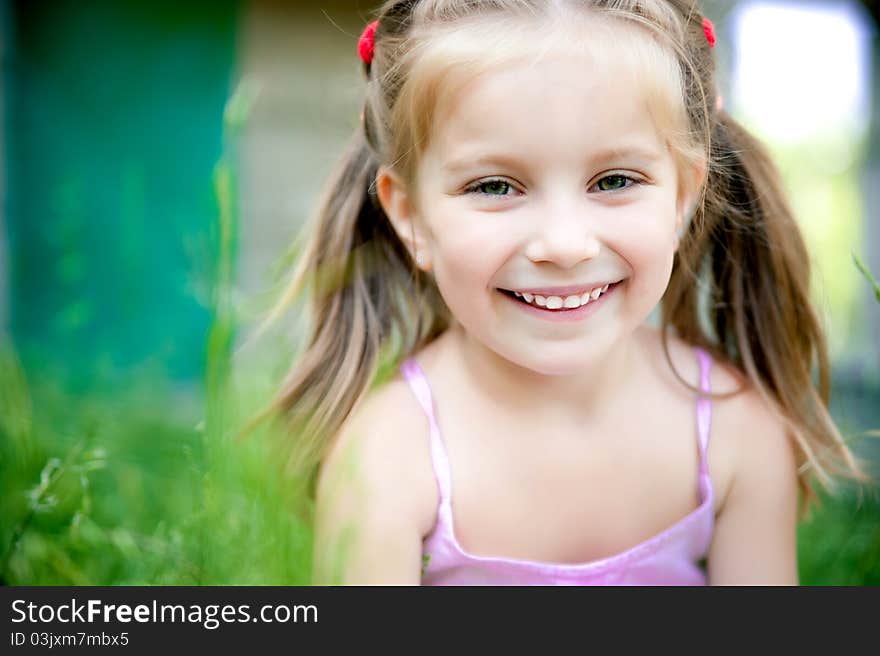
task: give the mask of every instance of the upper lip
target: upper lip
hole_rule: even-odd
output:
[[[522,288],[515,288],[507,290],[523,293],[529,293],[534,295],[551,296],[581,295],[586,292],[619,282],[619,280],[608,280],[599,282],[564,286],[550,287]]]

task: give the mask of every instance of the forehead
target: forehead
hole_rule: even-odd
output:
[[[425,152],[450,158],[455,151],[472,151],[484,145],[526,148],[546,156],[629,145],[665,149],[664,132],[682,122],[683,112],[675,61],[641,28],[619,20],[580,20],[569,23],[553,22],[534,32],[534,38],[521,48],[510,46],[529,35],[517,30],[537,28],[523,24],[462,29],[433,39],[433,68],[433,90],[434,106],[426,109],[431,118],[422,135]]]
[[[638,150],[659,155],[665,150],[665,144],[650,110],[650,104],[636,76],[630,71],[584,55],[547,57],[539,62],[514,64],[483,73],[446,100],[435,115],[431,150],[443,159],[465,157],[483,149],[521,150],[540,159],[563,159],[569,153],[581,154],[616,149]]]

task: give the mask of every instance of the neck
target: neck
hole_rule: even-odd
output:
[[[582,426],[600,421],[613,406],[623,401],[637,380],[638,366],[643,357],[639,330],[620,339],[587,366],[570,375],[546,375],[521,366],[506,359],[471,337],[457,323],[449,330],[458,358],[457,366],[469,382],[467,389],[476,390],[480,399],[499,409],[508,417],[539,418]]]

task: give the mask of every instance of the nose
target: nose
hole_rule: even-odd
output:
[[[570,268],[587,259],[592,259],[598,255],[601,247],[595,217],[590,218],[585,199],[547,203],[535,220],[536,228],[526,248],[526,256],[533,262],[552,262],[563,268]]]

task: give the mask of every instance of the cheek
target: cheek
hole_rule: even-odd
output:
[[[675,246],[674,216],[670,210],[668,217],[655,211],[649,214],[634,215],[621,222],[615,243],[612,247],[626,262],[630,268],[634,286],[651,296],[662,294],[668,283],[674,259]]]
[[[633,227],[621,241],[621,252],[631,262],[636,274],[641,267],[651,269],[657,266],[661,266],[672,258],[674,251],[674,230],[669,226],[662,226],[644,221]]]
[[[502,247],[497,238],[493,239],[491,231],[483,226],[468,224],[460,218],[445,221],[441,218],[433,224],[437,226],[431,243],[431,252],[433,263],[433,276],[441,295],[454,316],[471,330],[478,328],[469,324],[469,318],[488,310],[492,301],[489,289],[499,283],[495,278],[503,260]]]
[[[633,258],[644,263],[652,261],[665,261],[675,248],[675,204],[673,199],[665,194],[656,194],[645,198],[643,202],[634,205],[624,213],[616,217],[618,244],[624,251],[630,253]]]
[[[446,221],[441,216],[436,223],[432,245],[432,255],[434,263],[434,275],[441,292],[451,307],[460,298],[467,299],[467,303],[474,303],[476,299],[474,292],[479,289],[488,290],[496,282],[494,276],[501,267],[506,256],[505,245],[499,237],[497,225],[491,225],[492,221],[479,222],[459,220],[448,216]]]

